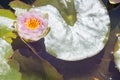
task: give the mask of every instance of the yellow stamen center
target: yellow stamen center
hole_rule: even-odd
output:
[[[40,26],[40,21],[38,19],[34,18],[30,18],[26,20],[25,24],[28,29],[34,30]]]

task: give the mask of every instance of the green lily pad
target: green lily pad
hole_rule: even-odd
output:
[[[8,63],[4,64],[0,63],[0,68],[4,70],[5,71],[1,74],[0,75],[0,79],[3,80],[21,80],[21,75],[19,71],[19,66],[17,62],[13,60],[9,60]],[[1,68],[1,66],[4,66],[4,68]]]
[[[0,58],[7,59],[13,54],[12,46],[7,42],[1,38],[0,39]]]
[[[12,19],[14,19],[15,21],[16,17],[15,15],[12,11],[5,9],[0,9],[0,16],[2,17],[6,17]]]
[[[0,79],[3,80],[21,80],[21,74],[19,72],[19,66],[17,62],[13,60],[10,59],[8,59],[12,56],[13,52],[12,48],[10,44],[4,40],[0,38]]]
[[[14,39],[18,36],[16,34],[11,31],[11,30],[6,27],[0,27],[0,38],[1,38],[5,40],[10,43],[12,43],[12,39]]]
[[[17,8],[25,9],[29,10],[31,7],[31,6],[23,2],[16,0],[17,1],[12,1],[9,3],[10,7],[14,9]]]
[[[0,27],[6,26],[7,27],[12,30],[14,30],[14,28],[12,27],[16,18],[15,14],[11,11],[6,9],[0,9]],[[4,26],[1,26],[2,25]]]

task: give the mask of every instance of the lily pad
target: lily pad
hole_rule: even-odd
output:
[[[0,73],[0,79],[3,80],[21,80],[21,73],[19,71],[19,66],[17,62],[13,60],[9,60],[8,63],[4,64],[6,63],[2,64],[4,63],[0,63],[0,69],[2,69],[4,70],[4,73],[3,71],[1,75]],[[1,67],[2,67],[3,68],[1,68]],[[2,70],[0,70],[0,71],[1,71]]]
[[[29,10],[31,7],[31,6],[25,3],[18,0],[14,1],[12,1],[9,3],[10,7],[14,8],[12,9],[16,8],[20,8]]]
[[[14,59],[19,63],[20,67],[20,71],[22,74],[22,80],[63,80],[61,75],[57,72],[55,68],[46,61],[44,60],[31,57],[26,57],[22,55],[21,54],[18,49],[17,51],[16,49],[15,53],[12,58]],[[34,53],[30,53],[32,52],[26,49],[25,52],[25,53],[32,54]]]
[[[5,40],[10,43],[12,43],[13,40],[11,39],[14,39],[18,36],[16,34],[11,31],[11,30],[6,27],[0,27],[0,38],[4,39]]]
[[[44,13],[48,13],[49,18],[49,22],[48,23],[51,29],[47,36],[45,37],[45,41],[46,51],[50,53],[52,55],[60,59],[64,60],[73,61],[78,60],[82,60],[86,58],[91,57],[99,53],[104,47],[107,41],[109,33],[109,27],[110,29],[109,23],[110,25],[110,20],[108,15],[107,10],[103,4],[100,0],[95,0],[93,1],[89,0],[85,1],[81,0],[74,0],[74,4],[77,14],[77,21],[73,24],[75,25],[71,26],[66,23],[56,7],[55,7],[51,5],[47,5],[34,8],[35,9],[40,11]]]
[[[12,47],[9,43],[4,40],[0,38],[0,79],[3,80],[21,80],[21,75],[19,71],[19,67],[17,62],[13,60],[9,59],[13,53]]]
[[[31,6],[27,4],[17,0],[18,1],[12,1],[9,3],[10,7],[14,9],[15,11],[15,15],[17,15],[17,16],[21,14],[22,13],[27,12],[27,10],[28,10],[33,6]]]
[[[13,24],[16,18],[15,14],[11,11],[6,9],[0,9],[0,25],[2,25],[7,27],[12,30],[14,29],[13,26]],[[1,27],[2,26],[0,26],[0,27]]]
[[[3,58],[6,59],[10,57],[13,53],[12,46],[7,42],[1,38],[0,39],[0,58],[3,59]]]
[[[12,11],[5,9],[0,9],[0,16],[2,16],[12,19],[14,19],[15,21],[16,17]]]

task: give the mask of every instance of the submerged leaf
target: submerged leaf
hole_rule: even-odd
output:
[[[35,59],[31,57],[26,57],[21,55],[18,50],[17,50],[13,56],[14,59],[17,60],[20,65],[21,70],[20,71],[22,74],[22,80],[62,80],[62,78],[60,74],[52,67],[54,66],[52,66],[45,61],[38,59],[40,60],[36,59]],[[32,53],[28,50],[25,51],[25,52],[30,54]]]
[[[12,43],[12,39],[14,39],[18,36],[16,34],[11,31],[11,30],[6,27],[0,27],[0,38],[2,38],[7,41],[7,42]]]

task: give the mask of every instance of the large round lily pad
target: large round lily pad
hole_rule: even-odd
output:
[[[109,30],[109,26],[110,22],[108,14],[106,9],[101,0],[74,0],[74,3],[77,14],[77,20],[73,26],[68,25],[64,20],[57,9],[54,6],[50,5],[46,5],[35,9],[44,13],[48,13],[49,21],[48,23],[51,29],[47,36],[45,37],[45,41],[46,51],[52,55],[60,59],[65,60],[73,61],[77,60],[81,60],[86,58],[91,57],[95,55],[101,51],[105,45],[106,42],[108,38]]]

